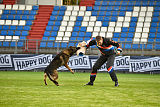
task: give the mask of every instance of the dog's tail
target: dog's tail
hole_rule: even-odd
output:
[[[52,79],[50,75],[52,75],[50,73],[45,70],[44,73],[46,73],[48,77],[55,85],[59,86],[58,82]]]

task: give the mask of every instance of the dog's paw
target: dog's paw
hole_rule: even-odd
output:
[[[74,74],[74,71],[70,72],[73,74]]]

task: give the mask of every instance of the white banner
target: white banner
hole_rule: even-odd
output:
[[[72,69],[90,69],[90,65],[89,58],[88,56],[73,56],[71,57],[70,58],[68,64],[68,66]],[[63,67],[59,67],[58,70],[68,70],[66,67],[62,66]]]
[[[129,69],[129,63],[130,65],[129,60],[130,62],[130,56],[117,56],[116,58],[115,56],[114,66],[114,70],[120,70],[123,69],[121,70],[125,69]],[[106,63],[102,65],[100,69],[97,71],[107,71],[106,65],[107,61]],[[94,63],[98,60],[96,59],[91,59],[91,65],[93,68]]]
[[[9,55],[0,55],[0,67],[12,67],[11,56]]]
[[[43,55],[39,55],[31,57],[17,58],[13,58],[13,62],[15,67],[15,70],[30,70],[35,68],[39,68],[46,67],[52,60],[52,55],[51,54],[45,55],[41,54]]]
[[[129,71],[132,72],[143,72],[147,71],[160,70],[160,57],[152,57],[154,58],[140,59],[130,59],[130,67]]]

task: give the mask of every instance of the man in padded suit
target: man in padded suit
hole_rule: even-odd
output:
[[[101,53],[101,55],[94,65],[92,69],[92,71],[90,77],[90,82],[89,82],[85,85],[90,85],[92,86],[94,81],[95,81],[96,76],[97,72],[98,68],[99,70],[103,64],[107,61],[106,67],[109,73],[111,78],[115,83],[116,88],[118,86],[119,86],[117,77],[116,75],[113,67],[116,54],[120,54],[121,51],[122,53],[122,49],[120,48],[120,44],[108,38],[105,38],[100,36],[96,36],[96,39],[94,40],[91,39],[89,43],[86,46],[86,48],[88,48],[93,45],[96,45],[99,50]]]

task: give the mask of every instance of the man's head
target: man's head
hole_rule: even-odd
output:
[[[96,39],[97,45],[101,46],[103,43],[103,38],[100,36],[96,36]]]

